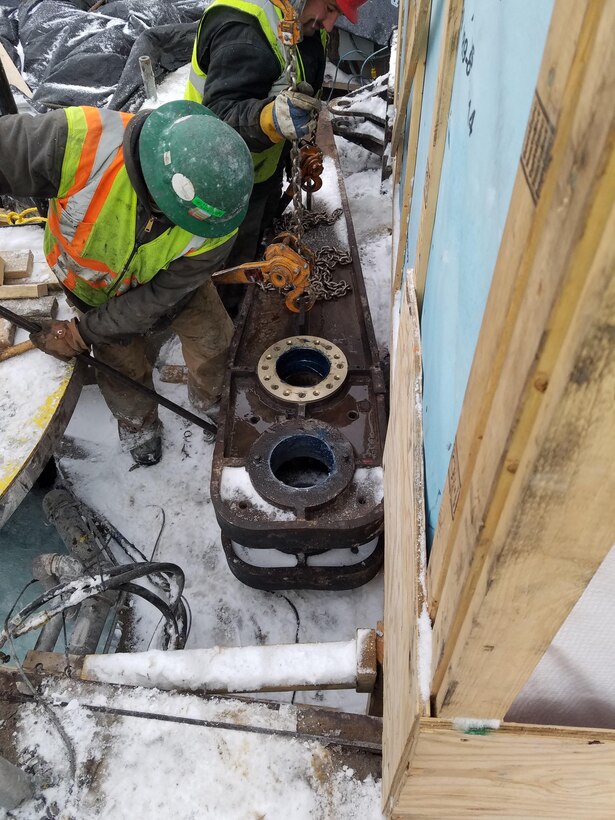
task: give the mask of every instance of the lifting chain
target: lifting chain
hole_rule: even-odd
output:
[[[301,191],[302,176],[301,171],[301,152],[298,140],[292,140],[290,153],[291,165],[291,181],[293,193],[293,210],[288,217],[287,229],[296,236],[298,247],[302,244],[304,230],[309,230],[320,224],[332,224],[344,213],[341,208],[335,210],[330,216],[323,212],[306,211],[303,206]],[[351,286],[344,280],[338,282],[332,281],[332,272],[337,265],[351,264],[351,255],[345,251],[341,251],[330,246],[324,246],[315,252],[315,262],[311,275],[308,291],[311,301],[332,299],[342,297],[351,290]],[[297,89],[297,67],[298,61],[297,52],[298,44],[285,46],[287,87]],[[271,286],[263,285],[263,289],[270,290]]]
[[[309,291],[310,297],[315,300],[322,300],[326,301],[344,296],[351,290],[351,286],[344,280],[332,281],[332,272],[337,265],[349,265],[352,260],[350,253],[335,248],[331,246],[322,246],[316,255],[316,259],[310,280]]]
[[[352,260],[351,254],[347,251],[337,249],[332,246],[327,245],[314,252],[315,261],[310,278],[309,293],[313,300],[322,300],[327,301],[334,298],[339,298],[351,291],[351,286],[344,279],[337,282],[332,280],[332,272],[337,265],[349,265]],[[303,211],[303,225],[304,231],[309,231],[320,225],[332,225],[343,213],[343,208],[337,208],[330,215],[325,211]],[[276,222],[275,227],[276,232],[285,231],[292,231],[294,223],[294,214],[285,214]],[[261,284],[262,289],[270,291],[276,289],[272,286]]]
[[[349,252],[337,249],[332,246],[324,245],[315,254],[315,258],[310,278],[308,294],[312,302],[319,300],[327,301],[345,296],[351,290],[351,286],[344,280],[332,281],[332,273],[336,266],[351,264],[352,258]],[[278,288],[270,282],[256,282],[257,286],[268,292],[280,292]],[[281,292],[286,295],[292,287],[287,286]]]
[[[320,225],[331,225],[335,223],[343,213],[343,208],[337,208],[330,215],[325,211],[304,211],[302,219],[303,227],[304,231],[309,231]],[[284,216],[277,220],[274,227],[276,232],[287,231],[291,231],[293,223],[294,217],[292,213],[282,215]]]
[[[291,143],[290,157],[291,161],[291,181],[293,192],[293,204],[292,231],[295,235],[299,244],[301,246],[303,230],[303,206],[301,194],[301,169],[299,140],[295,139]],[[285,47],[287,84],[290,89],[297,89],[297,44]]]

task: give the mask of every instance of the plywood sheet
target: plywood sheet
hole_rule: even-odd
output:
[[[385,686],[383,748],[383,802],[391,804],[405,774],[406,763],[410,756],[414,733],[419,717],[428,711],[429,681],[425,679],[425,670],[429,676],[430,658],[425,656],[430,635],[426,634],[425,555],[421,412],[421,391],[422,377],[418,313],[410,276],[403,290],[398,337],[392,373],[391,415],[385,449],[385,636],[384,673]]]
[[[393,814],[393,818],[516,818],[523,820],[529,818],[578,819],[612,817],[615,803],[615,732],[568,730],[558,728],[506,726],[494,731],[485,730],[459,731],[438,721],[423,720],[410,774]]]

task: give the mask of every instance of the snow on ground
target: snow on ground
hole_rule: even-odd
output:
[[[383,587],[381,574],[360,589],[339,592],[291,591],[269,593],[244,586],[231,574],[224,555],[209,492],[213,445],[206,442],[201,431],[165,409],[159,410],[164,427],[163,459],[151,468],[135,468],[129,455],[120,451],[115,423],[96,386],[86,386],[67,430],[60,469],[81,500],[102,514],[149,557],[178,563],[186,573],[185,593],[194,619],[187,648],[351,640],[357,627],[374,627],[383,614]],[[165,818],[204,817],[223,818],[379,818],[379,783],[358,781],[350,775],[327,777],[320,783],[314,760],[326,752],[309,744],[270,739],[266,742],[243,737],[204,737],[180,727],[162,730],[127,719],[115,723],[113,737],[104,738],[104,779],[98,797],[78,789],[71,794],[64,770],[65,752],[49,719],[34,708],[25,710],[17,743],[24,763],[33,756],[47,759],[48,803],[55,800],[68,817],[160,817],[163,810],[158,793],[181,790],[182,806],[164,806]],[[341,140],[341,155],[378,343],[384,348],[389,337],[390,189],[380,192],[380,160],[363,149]],[[61,713],[61,719],[82,764],[101,754],[100,739],[87,713],[78,705]],[[362,712],[367,698],[348,690],[272,695],[272,699],[314,704]],[[142,650],[159,648],[160,616],[140,602],[136,609],[136,646]],[[156,390],[189,409],[185,385],[162,384],[156,377]],[[159,103],[182,95],[185,78],[175,76],[162,85]],[[36,353],[21,361],[23,384],[28,384],[35,357],[55,373],[59,364]],[[38,266],[42,258],[41,241],[31,231],[23,244],[35,251]],[[232,786],[224,776],[231,762],[235,769]],[[193,776],[196,761],[203,766],[203,777]]]
[[[48,701],[68,704],[57,712],[74,746],[78,771],[88,770],[96,787],[87,790],[77,787],[67,794],[70,777],[67,751],[45,715],[36,707],[28,706],[21,710],[21,733],[28,734],[23,763],[36,756],[38,777],[57,781],[58,771],[64,778],[46,788],[47,804],[34,800],[10,814],[16,820],[58,816],[66,820],[132,820],[146,818],[173,820],[228,820],[289,820],[367,820],[380,817],[378,784],[369,776],[360,781],[350,766],[335,766],[330,751],[319,742],[284,736],[297,730],[297,715],[291,706],[273,710],[259,704],[242,707],[239,702],[138,690],[118,693],[110,698],[55,680],[45,693]],[[137,713],[141,716],[112,714],[111,722],[91,710],[90,705]],[[145,717],[153,714],[188,721],[184,723]],[[239,726],[225,729],[209,727],[206,721]],[[273,734],[254,733],[242,727],[268,728]],[[58,814],[44,812],[55,805]]]

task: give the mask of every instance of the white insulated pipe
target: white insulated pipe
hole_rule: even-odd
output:
[[[199,690],[217,694],[240,692],[290,691],[305,689],[353,689],[364,692],[373,690],[376,672],[375,647],[375,631],[360,628],[355,639],[343,642],[239,647],[216,647],[203,649],[86,655],[80,674],[81,679],[106,683],[155,688],[163,690]]]

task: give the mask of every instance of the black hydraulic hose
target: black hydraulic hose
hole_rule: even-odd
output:
[[[199,417],[151,389],[137,382],[114,368],[86,353],[78,353],[75,358],[98,369],[107,375],[148,396],[159,404],[211,434],[215,434],[218,426],[211,420],[207,420]],[[35,333],[41,330],[40,325],[16,314],[0,304],[0,315],[4,318],[30,333]]]
[[[105,571],[98,580],[92,579],[92,585],[84,596],[83,600],[110,589],[116,590],[123,585],[153,572],[163,572],[176,576],[178,580],[178,591],[176,600],[180,598],[184,587],[184,573],[178,565],[166,562],[156,563],[143,562],[139,564],[127,565],[121,565]],[[7,635],[13,632],[18,635],[28,631],[32,628],[26,621],[35,611],[54,598],[69,592],[69,588],[73,586],[72,592],[76,592],[75,581],[58,585],[47,591],[24,607],[8,625]],[[59,605],[51,606],[46,615],[50,617],[73,605],[63,600]],[[5,643],[0,633],[0,646]],[[86,591],[86,587],[82,587],[80,591]],[[175,605],[176,601],[172,601],[171,606]]]
[[[144,563],[137,566],[125,565],[114,568],[105,573],[104,582],[101,587],[101,579],[95,580],[93,588],[89,589],[83,600],[88,600],[106,590],[123,591],[141,597],[159,610],[170,627],[168,634],[168,645],[173,649],[184,648],[187,638],[186,622],[182,606],[178,613],[176,605],[169,605],[153,592],[130,581],[143,576],[152,568],[178,576],[179,596],[183,592],[184,572],[177,565],[169,563]],[[55,587],[28,604],[11,620],[7,617],[4,628],[0,636],[0,647],[8,640],[12,643],[12,638],[36,628],[35,623],[28,623],[36,611],[45,603],[52,599],[68,593],[74,582],[69,582]],[[44,614],[49,618],[63,611],[71,605],[65,600],[51,606]]]
[[[181,648],[185,645],[185,637],[182,644],[182,635],[175,612],[161,598],[145,588],[133,583],[124,583],[120,585],[119,589],[128,593],[142,598],[151,604],[161,612],[167,623],[171,625],[174,633],[171,637],[172,649]]]

